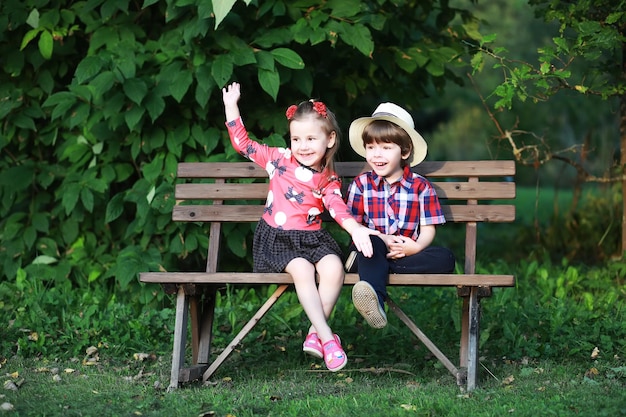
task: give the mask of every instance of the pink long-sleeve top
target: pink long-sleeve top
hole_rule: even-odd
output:
[[[269,190],[262,218],[271,226],[287,230],[320,230],[322,223],[320,216],[326,206],[332,218],[341,226],[347,218],[353,218],[341,194],[341,185],[335,173],[321,173],[299,163],[292,155],[290,149],[272,147],[258,143],[250,139],[242,120],[239,118],[226,123],[231,142],[235,150],[256,164],[266,169],[269,176]]]

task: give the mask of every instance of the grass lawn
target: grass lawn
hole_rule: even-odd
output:
[[[236,357],[207,384],[194,383],[169,393],[165,390],[169,377],[169,360],[130,361],[117,364],[105,361],[89,367],[73,361],[53,363],[34,360],[12,359],[3,364],[4,388],[0,400],[9,411],[0,411],[3,416],[225,416],[236,417],[259,416],[495,416],[626,416],[626,368],[585,364],[559,364],[551,362],[488,364],[489,372],[483,370],[480,388],[468,394],[461,391],[446,370],[432,363],[418,374],[405,364],[396,364],[376,369],[360,367],[358,361],[353,361],[343,372],[331,373],[320,368],[318,363],[301,354],[272,351],[260,358],[244,353]]]

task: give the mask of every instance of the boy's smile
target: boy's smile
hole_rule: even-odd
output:
[[[376,142],[365,145],[365,159],[374,172],[378,175],[386,179],[390,183],[397,181],[403,174],[402,160],[407,158],[409,155],[403,156],[400,146],[394,143],[389,143],[383,142],[377,143]]]

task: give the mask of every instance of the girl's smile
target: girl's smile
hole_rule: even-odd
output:
[[[290,122],[291,145],[291,151],[293,155],[300,164],[307,166],[317,171],[321,171],[323,163],[327,150],[334,146],[336,133],[332,132],[330,135],[325,132],[320,122],[313,118],[308,118],[303,120],[294,120]]]

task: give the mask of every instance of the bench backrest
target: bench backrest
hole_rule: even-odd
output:
[[[200,162],[196,163],[179,163],[177,176],[182,181],[176,185],[175,192],[176,204],[171,215],[174,221],[211,223],[207,261],[207,272],[216,272],[222,222],[257,222],[262,215],[268,188],[266,171],[252,162]],[[478,222],[512,222],[515,218],[515,206],[511,204],[490,204],[497,199],[511,200],[515,198],[515,184],[512,179],[515,174],[515,161],[425,161],[412,169],[427,178],[433,183],[440,200],[447,222],[461,222],[466,224],[465,243],[465,273],[475,273],[476,244],[476,227]],[[338,162],[335,167],[345,186],[366,167],[363,162]]]

